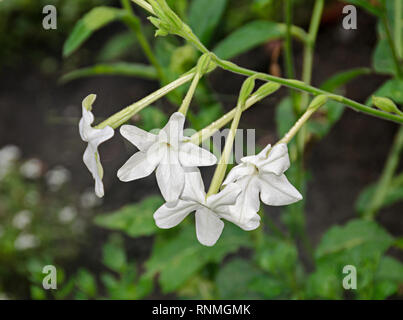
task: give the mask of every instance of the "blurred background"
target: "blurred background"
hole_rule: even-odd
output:
[[[123,61],[146,64],[147,60],[132,32],[120,20],[94,31],[90,38],[71,54],[63,55],[63,46],[80,18],[96,6],[122,7],[119,1],[99,0],[2,0],[0,4],[0,299],[54,299],[229,298],[293,298],[336,299],[358,297],[342,291],[339,279],[343,275],[322,271],[306,249],[304,240],[284,241],[275,234],[289,233],[292,226],[299,223],[304,226],[311,247],[318,247],[325,232],[336,225],[344,225],[356,217],[370,199],[361,195],[364,189],[379,180],[398,128],[396,124],[374,118],[346,109],[332,125],[331,130],[311,139],[306,148],[307,188],[304,222],[282,212],[281,208],[263,207],[267,243],[260,242],[264,232],[241,233],[231,225],[216,249],[201,248],[195,240],[193,218],[181,229],[157,230],[152,221],[152,213],[162,202],[153,176],[128,184],[119,182],[115,173],[134,151],[119,135],[101,147],[106,195],[102,200],[95,197],[92,178],[82,162],[85,146],[79,137],[78,122],[81,115],[81,101],[90,93],[98,94],[94,114],[101,120],[159,88],[160,84],[153,74],[142,78],[138,71],[123,76],[115,66]],[[377,17],[358,7],[358,30],[346,30],[342,28],[344,2],[326,1],[317,41],[312,83],[317,87],[339,72],[355,68],[371,68],[378,43]],[[284,22],[282,1],[260,0],[223,0],[222,13],[213,29],[205,33],[203,42],[213,49],[241,27],[257,21]],[[198,130],[234,107],[243,78],[218,69],[204,80],[190,125]],[[145,12],[133,5],[134,12],[140,19],[144,33],[154,49],[166,77],[162,82],[169,81],[195,64],[199,53],[174,37],[153,39],[154,27],[147,22]],[[255,128],[258,148],[277,141],[282,115],[278,107],[289,91],[285,88],[244,113],[241,128]],[[230,58],[241,66],[285,77],[281,39],[258,40],[243,52],[236,52]],[[384,247],[391,259],[384,263],[394,272],[393,278],[378,285],[372,268],[364,282],[368,290],[358,293],[359,298],[403,298],[402,251],[394,246]],[[176,108],[185,87],[168,98],[157,102],[132,120],[145,129],[161,127]],[[391,75],[372,72],[355,78],[343,87],[343,94],[363,104]],[[401,187],[400,194],[382,208],[376,219],[385,236],[401,239],[403,231]],[[313,0],[294,1],[294,23],[306,30],[309,24]],[[175,10],[188,22],[203,13],[192,0],[170,1]],[[58,272],[58,290],[45,291],[42,287],[42,267],[49,264],[56,265]],[[51,3],[57,7],[57,30],[44,30],[42,7]],[[298,76],[302,67],[303,46],[295,41],[293,53]],[[70,72],[98,64],[102,67],[76,74]],[[207,180],[211,178],[214,167],[202,171]],[[286,283],[282,283],[282,271],[291,276]],[[192,248],[189,253],[184,241]]]

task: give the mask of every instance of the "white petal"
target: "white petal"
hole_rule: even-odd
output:
[[[245,177],[237,182],[237,185],[242,188],[242,192],[237,199],[236,204],[230,207],[229,214],[221,214],[221,216],[227,220],[232,222],[247,231],[253,230],[259,227],[260,223],[260,217],[258,213],[260,207],[259,190],[259,182],[256,177],[252,176],[253,177]]]
[[[164,136],[168,139],[167,140],[172,146],[176,148],[179,146],[179,142],[182,141],[183,137],[183,131],[185,120],[185,118],[183,114],[178,112],[174,112],[176,113],[172,114],[168,122],[165,127],[161,130],[160,135],[166,134]]]
[[[242,190],[239,186],[234,183],[230,183],[232,184],[229,184],[222,190],[217,194],[212,195],[207,198],[207,206],[213,210],[215,211],[219,211],[224,207],[230,206],[235,204],[238,197]]]
[[[99,176],[95,178],[95,194],[100,198],[102,198],[104,195],[104,186],[101,178]]]
[[[104,189],[102,181],[103,175],[103,169],[99,159],[99,154],[96,148],[89,144],[86,149],[83,156],[83,160],[86,166],[92,175],[92,176],[95,181],[95,191],[97,196],[99,197],[103,197],[104,195]]]
[[[242,163],[231,169],[223,183],[223,185],[227,185],[230,183],[235,182],[240,179],[246,176],[250,175],[254,173],[254,167],[245,163]]]
[[[143,178],[151,174],[155,169],[160,162],[162,156],[157,144],[155,144],[146,152],[138,152],[133,155],[119,170],[117,174],[118,177],[121,181],[126,182],[134,180]]]
[[[263,160],[259,160],[258,165],[259,170],[265,173],[271,173],[279,175],[285,172],[290,166],[290,162],[288,153],[288,149],[286,144],[278,144],[280,145],[275,145],[272,149],[268,150],[269,152],[267,159]],[[261,158],[267,154],[267,151],[264,152],[260,158]]]
[[[188,167],[195,167],[210,166],[216,164],[217,158],[213,154],[206,150],[190,142],[184,142],[180,143],[179,150],[179,159],[182,165]]]
[[[159,165],[156,172],[157,183],[164,198],[167,202],[177,201],[183,190],[185,182],[185,175],[184,170],[180,164],[176,153],[170,150],[169,150],[163,160]]]
[[[95,130],[91,139],[90,143],[92,143],[98,147],[100,144],[110,139],[114,136],[114,130],[110,127],[108,126],[102,129],[92,129]]]
[[[224,223],[212,212],[206,208],[201,208],[196,211],[196,231],[197,237],[200,243],[206,246],[213,246],[217,241],[221,235],[224,227]]]
[[[83,105],[82,108],[82,118],[85,124],[91,125],[94,121],[94,116],[92,112],[90,111]],[[83,103],[84,105],[84,100]]]
[[[200,203],[204,203],[206,195],[205,190],[204,183],[202,177],[198,168],[185,168],[185,183],[183,191],[180,199],[195,201]]]
[[[144,151],[148,149],[151,145],[157,141],[157,136],[141,129],[135,126],[129,125],[123,125],[120,130],[122,136],[128,140],[134,145],[141,151]]]
[[[179,200],[175,203],[167,204],[167,203],[162,206],[155,212],[153,216],[158,227],[164,229],[168,229],[174,227],[184,220],[185,217],[190,213],[194,211],[198,208],[198,204],[188,201]]]
[[[302,196],[288,180],[284,174],[278,176],[274,174],[261,174],[259,177],[260,186],[261,194],[261,199],[265,204],[275,206],[287,205],[301,200]]]

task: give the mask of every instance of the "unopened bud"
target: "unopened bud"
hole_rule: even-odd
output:
[[[259,88],[254,94],[259,100],[275,92],[281,88],[281,85],[277,83],[273,82],[269,82],[267,83],[266,83],[260,87]]]
[[[92,106],[94,102],[96,99],[96,95],[94,94],[89,94],[82,102],[82,104],[86,110],[90,111],[92,110]]]
[[[249,97],[253,91],[255,86],[255,82],[256,76],[252,76],[247,79],[244,82],[240,91],[239,100],[238,99],[238,104],[244,105],[246,101]]]
[[[396,105],[391,99],[384,97],[379,97],[373,96],[372,99],[373,104],[378,108],[386,112],[398,114],[402,114],[402,113]]]
[[[322,106],[327,102],[328,98],[326,95],[320,95],[318,96],[317,96],[313,99],[308,108],[308,109],[315,110],[315,111]]]

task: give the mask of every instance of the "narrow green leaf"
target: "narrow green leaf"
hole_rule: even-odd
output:
[[[333,92],[340,87],[345,85],[349,82],[362,75],[368,74],[372,71],[368,68],[355,68],[357,69],[352,69],[338,73],[330,78],[321,85],[321,89],[326,91]]]
[[[234,57],[258,46],[271,40],[285,37],[286,29],[285,25],[269,21],[262,21],[258,20],[250,23],[238,29],[231,34],[217,45],[213,51],[218,56],[223,59],[230,59]]]
[[[73,72],[68,73],[61,77],[60,82],[65,83],[79,78],[95,76],[104,75],[111,75],[137,77],[148,79],[157,79],[157,73],[154,67],[141,64],[133,63],[117,62],[119,63],[112,63],[98,64],[93,66],[72,71]]]
[[[111,22],[116,20],[124,16],[125,12],[124,10],[111,7],[104,7],[102,6],[94,8],[86,14],[78,21],[73,30],[70,34],[64,45],[63,52],[63,56],[66,57],[72,54],[76,50],[91,36],[93,32],[103,27]]]
[[[194,32],[205,45],[208,45],[211,39],[215,29],[221,18],[225,10],[227,4],[227,0],[193,0],[191,3],[189,15],[189,24]]]

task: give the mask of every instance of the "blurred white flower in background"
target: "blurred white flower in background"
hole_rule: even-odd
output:
[[[41,176],[42,172],[43,165],[41,161],[38,159],[31,159],[27,161],[20,167],[20,172],[25,178],[32,179],[37,179]]]
[[[4,177],[8,172],[13,164],[19,159],[21,155],[21,151],[20,150],[17,146],[13,145],[8,145],[0,149],[0,180],[4,178]]]
[[[28,210],[25,210],[18,212],[14,217],[12,221],[12,225],[16,228],[21,230],[26,228],[31,222],[32,220],[32,212]]]
[[[10,298],[4,293],[0,293],[0,300],[9,300]]]
[[[58,166],[48,171],[45,177],[47,185],[51,191],[56,191],[58,190],[66,183],[71,179],[71,174],[69,170],[62,166]]]
[[[72,221],[77,215],[77,209],[71,206],[67,206],[63,208],[62,208],[59,213],[58,216],[60,222],[64,223],[68,223]]]
[[[34,248],[38,246],[39,244],[39,240],[35,235],[29,234],[20,234],[16,239],[14,243],[15,248],[18,250],[24,250]]]
[[[101,205],[103,201],[102,200],[101,198],[97,197],[93,190],[91,190],[93,189],[85,191],[81,196],[80,199],[81,208],[82,207],[86,209],[90,209],[95,207]]]

